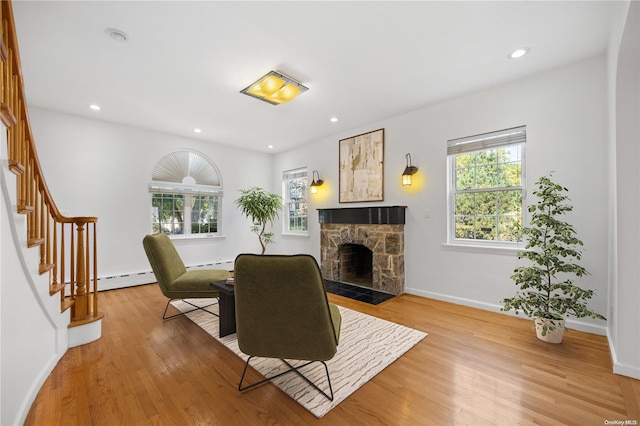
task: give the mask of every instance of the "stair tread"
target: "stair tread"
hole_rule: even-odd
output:
[[[45,240],[44,238],[29,238],[27,241],[27,247],[31,248],[32,247],[40,246],[40,245],[44,244]]]
[[[54,284],[50,284],[49,289],[49,294],[52,295],[53,295],[61,291],[66,286],[63,284],[56,283]]]
[[[74,320],[72,319],[68,327],[70,328],[73,327],[87,324],[100,320],[104,317],[104,313],[100,312],[99,312],[91,316],[87,317],[80,320]]]
[[[41,275],[53,269],[54,268],[54,264],[50,264],[42,263],[39,266],[39,272]]]

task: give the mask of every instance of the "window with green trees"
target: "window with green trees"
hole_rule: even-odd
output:
[[[285,233],[297,233],[306,234],[308,230],[307,225],[308,193],[307,189],[307,168],[302,168],[283,172],[283,197],[285,205]]]
[[[216,233],[218,225],[218,198],[214,196],[184,194],[162,193],[152,193],[152,207],[154,210],[152,225],[152,232],[162,232],[170,235],[183,234],[193,234]]]
[[[219,232],[220,202],[222,191],[220,176],[214,164],[203,155],[193,151],[182,150],[170,153],[158,161],[153,170],[152,181],[148,187],[151,194],[152,226],[152,231],[173,235],[193,236],[207,234],[215,234]]]
[[[521,228],[523,218],[524,170],[524,156],[526,137],[526,126],[448,141],[448,151],[450,175],[449,208],[449,241],[457,243],[473,243],[510,244],[522,241]]]

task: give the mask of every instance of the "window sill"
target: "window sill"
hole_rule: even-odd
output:
[[[298,233],[284,232],[280,234],[284,237],[299,237],[308,238],[310,234],[306,233]]]
[[[512,256],[516,256],[518,252],[522,251],[524,248],[517,246],[508,247],[502,246],[497,246],[477,244],[444,243],[442,245],[443,249],[454,251],[469,252],[491,254],[507,255]]]
[[[208,240],[212,239],[216,240],[221,239],[225,239],[226,237],[225,235],[209,234],[205,234],[203,235],[170,235],[169,238],[174,241],[189,240]]]

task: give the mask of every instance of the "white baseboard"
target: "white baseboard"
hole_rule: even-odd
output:
[[[157,281],[152,270],[138,272],[128,273],[117,275],[98,277],[98,290],[102,291],[134,286],[153,283]],[[187,266],[187,270],[200,269],[219,269],[232,270],[234,262],[230,260],[211,263]]]
[[[407,293],[452,303],[476,308],[503,314],[522,318],[514,313],[501,311],[501,305],[497,304],[491,304],[484,302],[453,296],[432,292],[411,288],[405,288],[405,292]],[[607,330],[606,326],[572,319],[567,319],[566,324],[567,328],[594,334],[601,335],[607,335]]]
[[[16,422],[12,424],[20,425],[24,424],[25,421],[30,409],[45,381],[53,371],[55,367],[64,354],[64,353],[57,353],[52,356],[47,363],[44,364],[42,369],[35,379],[26,393],[25,397],[20,406],[17,412]]]
[[[102,335],[102,320],[98,320],[90,323],[72,327],[68,329],[69,341],[69,348],[70,348],[82,345],[98,340]]]
[[[607,333],[612,360],[613,366],[613,373],[629,377],[640,380],[640,367],[622,363],[618,359],[616,349],[613,343],[613,339],[609,333]]]
[[[589,333],[606,336],[608,340],[613,366],[613,373],[624,376],[640,380],[640,366],[619,362],[615,347],[608,328],[604,325],[594,324],[576,320],[567,320],[566,324],[568,328]],[[411,288],[406,288],[405,292],[411,294],[452,303],[476,308],[508,315],[513,316],[517,316],[512,312],[504,312],[500,310],[501,306],[497,304],[491,304],[470,299],[463,298],[432,292]]]

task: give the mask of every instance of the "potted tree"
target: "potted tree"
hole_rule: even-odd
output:
[[[553,182],[550,175],[541,177],[536,183],[537,188],[533,193],[538,199],[537,203],[528,207],[528,211],[531,215],[530,226],[522,228],[522,233],[528,237],[524,251],[518,252],[518,259],[528,259],[532,265],[515,268],[511,278],[519,288],[514,297],[502,299],[503,311],[514,310],[517,315],[521,311],[534,320],[538,338],[554,343],[560,343],[565,329],[565,316],[570,315],[580,318],[587,317],[606,320],[603,316],[588,308],[587,302],[593,295],[593,290],[585,290],[574,284],[574,280],[589,274],[587,270],[576,262],[580,260],[582,255],[580,248],[584,243],[577,237],[573,226],[562,219],[562,215],[574,209],[568,202],[567,188]]]
[[[258,187],[254,187],[246,190],[241,190],[241,196],[234,202],[240,210],[242,214],[251,220],[252,224],[251,231],[257,234],[262,250],[261,254],[264,254],[268,244],[273,243],[273,233],[265,231],[267,223],[273,223],[273,220],[278,217],[279,212],[282,208],[282,203],[281,198],[278,194],[269,193]]]

